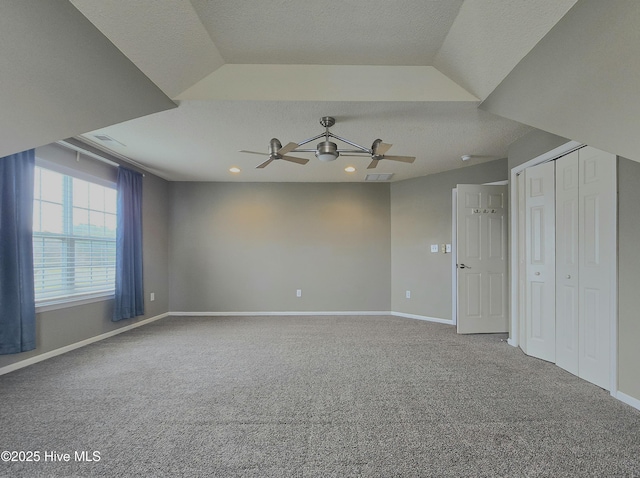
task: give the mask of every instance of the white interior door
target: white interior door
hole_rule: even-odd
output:
[[[556,160],[556,320],[556,364],[571,373],[579,375],[579,265],[579,152],[575,151]]]
[[[457,243],[458,279],[457,330],[459,334],[508,332],[507,278],[507,187],[491,185],[458,185],[457,218]]]
[[[526,274],[525,335],[527,354],[552,362],[555,362],[555,168],[553,162],[547,162],[525,170],[525,234]]]
[[[611,325],[614,320],[614,291],[616,251],[616,197],[615,156],[586,146],[579,153],[579,240],[580,244],[579,253],[580,282],[579,287],[579,376],[605,389],[611,389]]]

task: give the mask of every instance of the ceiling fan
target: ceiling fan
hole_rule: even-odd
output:
[[[409,163],[413,163],[416,158],[407,156],[388,156],[384,154],[391,148],[391,144],[383,143],[381,139],[376,139],[373,143],[371,148],[366,148],[356,143],[331,133],[328,129],[336,123],[333,117],[325,116],[320,119],[320,124],[325,128],[325,132],[298,143],[288,143],[284,148],[276,138],[271,139],[269,147],[268,160],[258,165],[257,168],[264,168],[274,160],[281,159],[300,164],[305,164],[310,160],[290,156],[286,153],[295,152],[313,152],[320,161],[326,162],[335,160],[343,153],[357,153],[355,154],[343,154],[343,156],[361,157],[364,153],[373,159],[366,169],[374,169],[380,161],[384,159]],[[316,149],[300,149],[298,147],[321,138],[325,139],[318,144]],[[357,149],[339,149],[336,143],[332,142],[330,137],[352,146]],[[256,154],[265,154],[256,152],[241,150],[240,152]]]
[[[370,151],[370,155],[372,159],[371,163],[367,167],[367,169],[372,169],[376,168],[379,162],[384,159],[389,160],[398,161],[408,163],[413,163],[416,158],[407,156],[387,156],[385,153],[391,148],[392,144],[383,143],[381,139],[376,139],[373,143]],[[346,154],[342,156],[359,156],[352,154]]]
[[[269,153],[266,154],[258,152],[242,150],[239,152],[270,156],[269,159],[259,164],[256,168],[264,168],[275,160],[284,160],[300,164],[305,164],[309,162],[309,159],[294,157],[287,154],[297,148],[298,144],[291,142],[283,147],[281,143],[277,138],[272,138],[269,144]]]

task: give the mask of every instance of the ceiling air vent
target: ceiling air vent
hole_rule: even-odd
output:
[[[384,173],[382,174],[367,174],[365,178],[365,181],[389,181],[393,175],[393,173]]]
[[[116,143],[122,146],[126,146],[126,145],[105,134],[95,134],[97,135],[93,135],[93,137],[103,142],[109,142]]]

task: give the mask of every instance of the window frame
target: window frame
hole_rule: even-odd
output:
[[[76,306],[113,299],[115,294],[115,280],[112,288],[99,291],[93,291],[56,297],[42,298],[35,301],[36,313]],[[101,178],[36,156],[36,166],[48,170],[70,177],[70,182],[74,178],[105,187],[116,190],[116,183],[107,179]],[[74,205],[72,196],[68,195],[62,199],[66,204],[63,216],[73,213]],[[59,237],[73,241],[82,240],[83,236],[73,237],[69,237],[68,231],[61,236],[55,234],[50,237]],[[32,234],[35,242],[38,237],[47,237],[47,232],[41,235],[33,230]],[[109,240],[109,242],[116,242],[114,238]],[[65,188],[63,188],[63,196],[65,193]],[[99,240],[102,238],[96,237],[95,239]],[[35,260],[34,262],[34,273],[35,271]],[[34,195],[34,203],[36,199]],[[115,269],[115,259],[114,264]]]

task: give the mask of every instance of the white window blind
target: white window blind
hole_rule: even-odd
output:
[[[98,293],[113,292],[115,284],[116,192],[113,188],[63,174],[59,172],[35,166],[33,236],[35,297],[38,302],[81,298]]]

